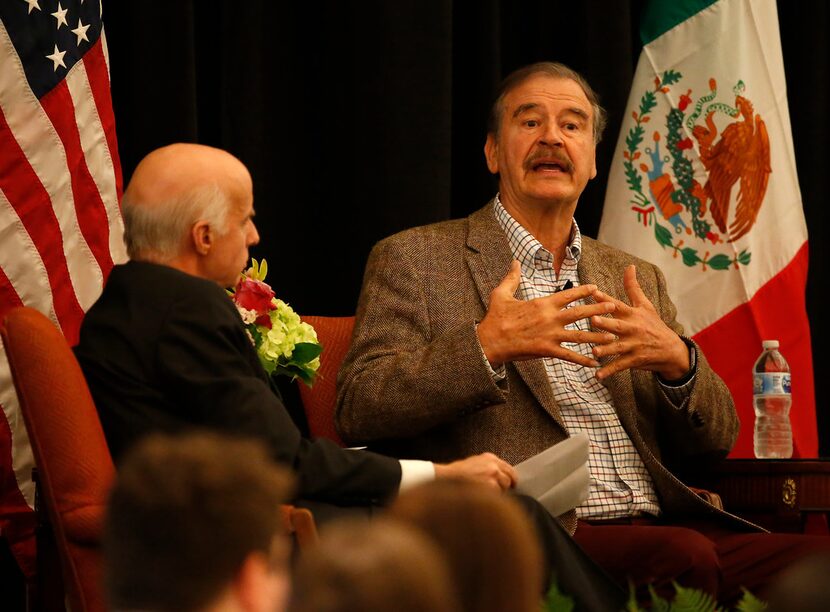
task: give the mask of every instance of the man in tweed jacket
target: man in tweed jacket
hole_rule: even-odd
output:
[[[691,491],[671,471],[673,465],[726,456],[737,436],[738,422],[730,394],[696,345],[682,335],[661,271],[649,263],[580,235],[572,216],[587,181],[596,175],[595,152],[605,115],[586,80],[563,65],[545,63],[521,69],[506,79],[493,109],[485,151],[489,170],[499,175],[499,195],[470,217],[406,231],[380,242],[370,255],[358,310],[354,342],[340,373],[337,424],[343,438],[398,456],[448,460],[474,452],[491,451],[515,464],[566,438],[572,431],[586,431],[591,441],[591,491],[584,505],[560,518],[589,553],[616,578],[666,587],[673,578],[731,601],[740,593],[739,586],[761,586],[779,567],[798,555],[807,538],[759,534],[747,523],[716,508]],[[744,565],[762,551],[779,557],[747,573]]]

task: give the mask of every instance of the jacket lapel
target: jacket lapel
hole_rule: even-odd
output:
[[[466,260],[472,277],[477,287],[482,303],[486,309],[489,304],[490,294],[508,272],[513,257],[505,234],[495,217],[492,200],[488,205],[468,217],[468,231]],[[563,430],[567,431],[562,420],[543,363],[539,358],[531,360],[515,362],[512,364],[539,402]]]
[[[466,261],[483,305],[487,309],[491,292],[495,289],[509,269],[512,257],[506,236],[495,218],[492,200],[488,205],[472,214],[468,218],[467,249],[465,255]]]

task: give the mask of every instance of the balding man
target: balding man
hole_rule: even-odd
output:
[[[400,487],[435,477],[453,476],[475,480],[504,490],[516,482],[512,467],[489,453],[445,465],[397,460],[366,452],[344,450],[326,440],[305,440],[290,418],[275,387],[262,368],[237,311],[223,289],[234,284],[248,261],[248,248],[260,240],[255,226],[251,177],[243,164],[229,153],[201,145],[175,144],[150,153],[137,167],[122,202],[127,248],[131,262],[114,267],[99,301],[87,312],[76,351],[95,401],[110,449],[116,462],[134,442],[152,432],[173,432],[201,428],[264,440],[275,460],[296,470],[299,476],[298,498],[308,501],[325,518],[330,506],[371,506],[395,494]]]

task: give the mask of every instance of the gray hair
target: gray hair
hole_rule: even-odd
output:
[[[599,97],[582,75],[562,63],[554,62],[538,62],[519,69],[508,75],[500,84],[488,118],[488,133],[497,138],[499,134],[504,106],[504,99],[511,91],[536,74],[543,74],[555,78],[572,80],[581,87],[592,107],[593,113],[593,135],[595,144],[599,143],[607,123],[607,114],[604,108],[599,104]]]
[[[227,230],[226,224],[230,200],[227,194],[215,184],[208,184],[196,188],[163,202],[156,202],[151,205],[140,205],[132,202],[127,192],[122,199],[122,212],[125,228],[124,238],[128,254],[131,259],[151,259],[163,263],[177,256],[180,252],[183,238],[198,221],[205,221],[220,236],[225,234]]]

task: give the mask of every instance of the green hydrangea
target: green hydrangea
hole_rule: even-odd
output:
[[[312,385],[320,365],[321,346],[312,326],[301,321],[299,315],[284,301],[272,297],[275,293],[264,281],[267,270],[267,262],[252,260],[252,266],[243,274],[234,290],[228,292],[239,312],[248,334],[257,352],[260,362],[268,374],[279,374],[302,379],[308,386]],[[265,317],[271,322],[270,327],[255,322]]]

